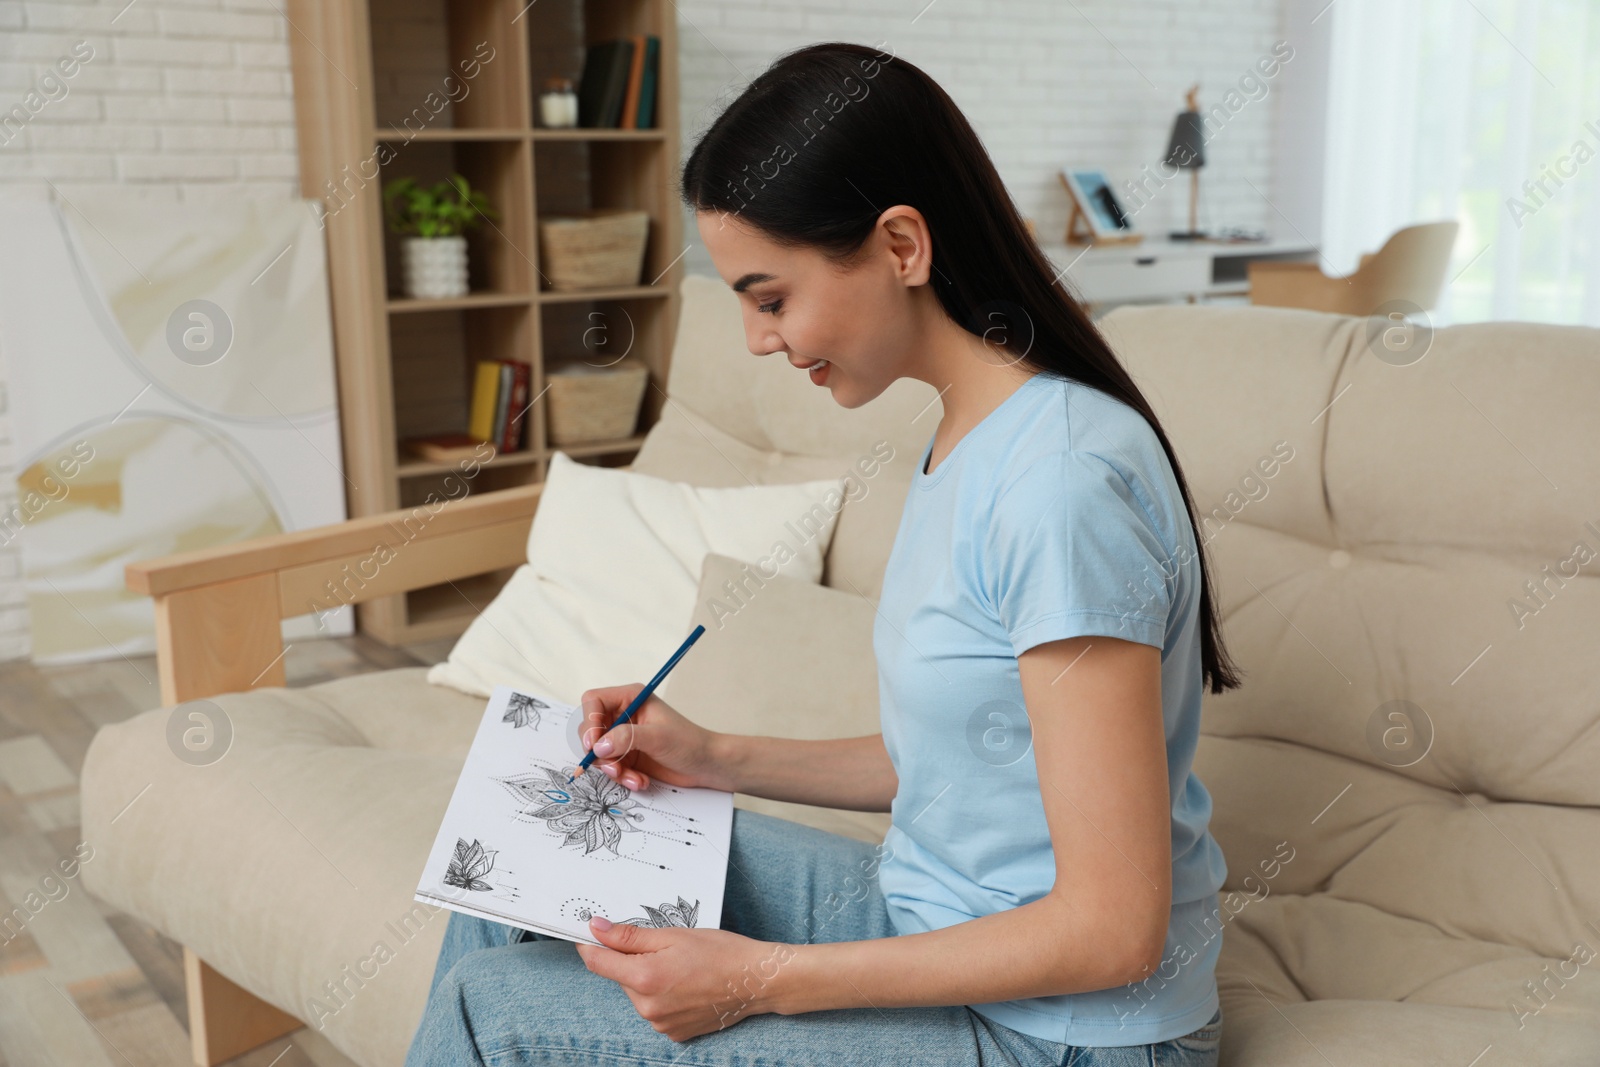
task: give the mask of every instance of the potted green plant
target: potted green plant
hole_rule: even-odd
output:
[[[464,296],[469,290],[465,232],[497,217],[483,193],[473,189],[462,175],[457,173],[428,187],[409,177],[395,179],[385,184],[383,192],[386,218],[390,231],[402,237],[403,286],[406,296],[423,300]]]

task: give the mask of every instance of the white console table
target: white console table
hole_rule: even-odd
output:
[[[1253,261],[1317,262],[1317,248],[1302,241],[1270,240],[1259,242],[1178,241],[1150,237],[1135,244],[1089,246],[1041,243],[1041,247],[1058,272],[1064,269],[1069,286],[1098,315],[1118,303],[1192,301],[1216,297],[1249,296],[1248,265]]]

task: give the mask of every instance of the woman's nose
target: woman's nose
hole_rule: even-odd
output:
[[[785,347],[778,335],[771,330],[760,330],[747,336],[747,346],[751,353],[758,356],[763,356],[785,351]]]

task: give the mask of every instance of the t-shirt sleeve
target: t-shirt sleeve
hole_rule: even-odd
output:
[[[988,598],[1010,637],[1016,655],[1045,642],[1083,635],[1109,636],[1162,647],[1175,589],[1174,565],[1145,508],[1120,470],[1093,453],[1061,452],[1038,459],[1002,489],[989,522],[984,567]]]

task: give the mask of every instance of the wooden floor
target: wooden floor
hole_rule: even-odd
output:
[[[0,944],[0,1067],[179,1067],[190,1063],[181,948],[156,931],[90,897],[75,880],[61,879],[65,891],[45,883],[50,901],[16,938]],[[0,917],[5,915],[75,850],[79,838],[78,777],[90,739],[99,727],[160,706],[155,658],[151,656],[112,659],[83,666],[39,668],[24,660],[0,663]],[[287,685],[297,687],[371,671],[438,662],[446,657],[454,639],[396,650],[359,636],[293,641],[285,657]],[[232,1061],[238,1067],[353,1067],[318,1032],[305,1028]]]

